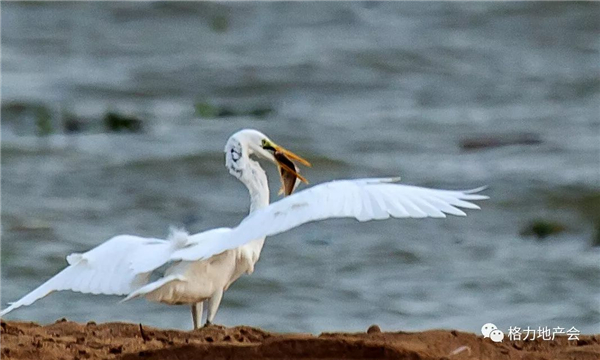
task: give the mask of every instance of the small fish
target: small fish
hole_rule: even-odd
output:
[[[299,169],[283,152],[275,151],[274,156],[277,161],[279,166],[280,178],[282,185],[281,189],[279,191],[279,195],[283,194],[287,196],[291,195],[301,180],[306,183],[307,183],[306,179],[299,174]]]

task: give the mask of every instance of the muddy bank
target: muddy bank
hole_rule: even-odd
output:
[[[44,326],[33,323],[2,321],[1,327],[2,355],[3,359],[188,359],[223,359],[227,358],[262,359],[356,359],[360,358],[383,359],[572,359],[585,360],[600,359],[600,335],[581,335],[579,341],[569,341],[564,336],[551,341],[524,341],[496,343],[471,333],[445,330],[433,330],[421,332],[380,332],[376,326],[363,333],[324,333],[317,336],[308,334],[277,334],[246,326],[227,328],[216,326],[189,332],[160,329],[125,323],[85,324],[63,321]]]

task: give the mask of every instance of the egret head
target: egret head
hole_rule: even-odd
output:
[[[232,135],[227,144],[225,149],[227,156],[227,166],[232,174],[239,177],[238,171],[241,171],[241,162],[253,155],[259,158],[266,159],[277,165],[279,170],[282,187],[280,192],[289,195],[293,192],[297,184],[297,180],[307,183],[307,180],[299,174],[299,170],[297,166],[294,162],[295,161],[307,166],[311,166],[309,162],[297,155],[275,143],[265,135],[257,130],[249,129],[243,129]]]

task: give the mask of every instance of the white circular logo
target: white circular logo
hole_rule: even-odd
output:
[[[494,330],[497,330],[497,326],[492,323],[487,323],[481,327],[481,332],[485,339],[486,338],[490,337],[490,333]]]
[[[496,329],[492,331],[491,331],[489,336],[491,340],[497,343],[500,342],[502,342],[504,338],[504,333],[500,330]]]

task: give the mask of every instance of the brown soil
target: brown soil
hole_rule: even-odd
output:
[[[127,323],[80,324],[62,320],[50,325],[42,326],[33,323],[1,321],[1,354],[3,359],[31,359],[40,360],[69,359],[242,359],[427,359],[547,359],[600,360],[600,335],[581,335],[579,341],[569,341],[564,336],[551,341],[524,341],[496,343],[471,333],[443,330],[433,330],[421,332],[381,332],[377,326],[372,326],[366,333],[324,333],[318,336],[307,334],[277,334],[246,326],[227,328],[216,326],[193,331],[164,330]]]

